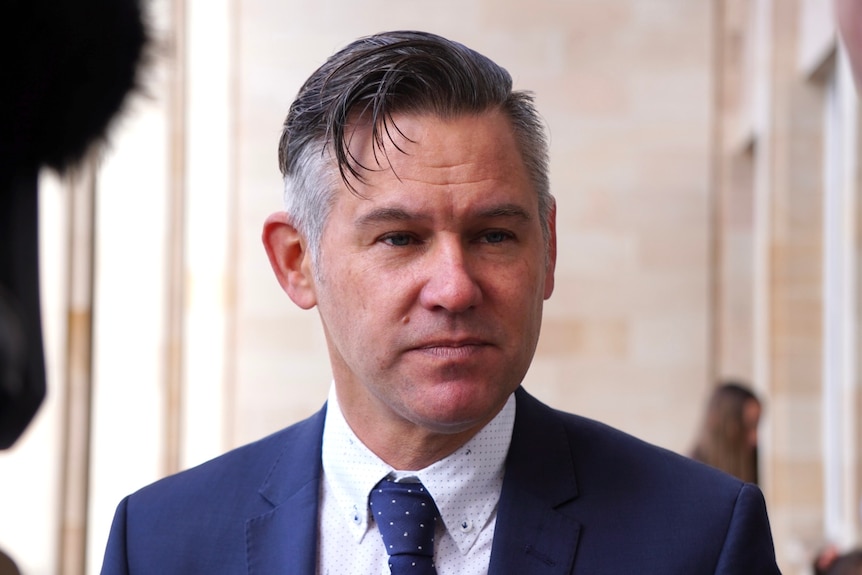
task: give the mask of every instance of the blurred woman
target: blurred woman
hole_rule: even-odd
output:
[[[757,431],[762,409],[761,403],[755,394],[746,386],[737,382],[726,382],[716,387],[708,403],[702,426],[695,445],[691,453],[691,457],[735,476],[744,481],[756,484],[758,480],[758,459],[757,455],[758,439]]]
[[[822,552],[817,557],[813,566],[815,575],[862,575],[862,549],[853,550],[843,554],[838,553],[835,547],[830,546]]]

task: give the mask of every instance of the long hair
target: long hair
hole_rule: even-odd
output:
[[[738,382],[725,382],[715,388],[708,402],[701,429],[691,456],[695,459],[731,474],[744,481],[757,484],[758,480],[758,465],[757,446],[750,443],[750,431],[744,418],[745,406],[752,401],[760,405],[759,399],[748,387]]]
[[[815,562],[814,569],[815,575],[862,575],[862,549],[859,549],[840,554],[830,560],[827,565],[821,566]]]

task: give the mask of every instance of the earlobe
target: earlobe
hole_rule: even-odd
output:
[[[549,234],[547,250],[548,257],[547,257],[545,281],[544,286],[544,299],[549,299],[552,294],[554,289],[555,273],[555,268],[557,253],[556,222],[556,205],[555,201],[548,215],[548,224]]]
[[[284,212],[278,212],[269,216],[264,223],[262,238],[269,261],[278,281],[282,288],[296,305],[303,309],[309,309],[315,306],[317,302],[315,289],[307,246],[303,237],[289,221],[288,215]]]

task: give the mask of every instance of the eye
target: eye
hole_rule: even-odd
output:
[[[407,246],[414,242],[414,238],[408,234],[402,233],[393,233],[384,236],[379,240],[386,244],[395,247],[402,247]]]
[[[493,230],[483,233],[481,237],[480,236],[481,241],[492,244],[500,243],[515,238],[512,234],[508,232],[497,230]]]

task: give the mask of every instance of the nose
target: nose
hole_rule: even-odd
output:
[[[425,282],[420,293],[420,304],[427,309],[434,310],[442,309],[452,313],[461,313],[479,304],[482,299],[482,292],[464,248],[459,241],[447,241],[437,243],[426,255]]]

